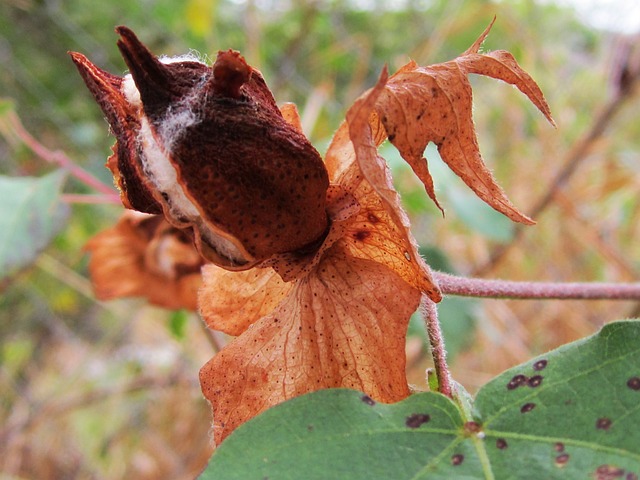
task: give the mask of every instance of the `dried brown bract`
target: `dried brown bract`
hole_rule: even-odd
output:
[[[103,301],[123,297],[144,297],[152,304],[171,309],[182,309],[197,310],[197,293],[202,283],[201,268],[204,262],[195,249],[191,240],[184,232],[173,227],[161,216],[144,214],[132,211],[125,211],[115,226],[101,232],[92,238],[86,247],[91,253],[89,269],[96,297]]]

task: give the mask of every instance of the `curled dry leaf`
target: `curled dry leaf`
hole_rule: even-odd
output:
[[[184,233],[168,224],[162,216],[144,214],[132,211],[125,211],[116,225],[99,233],[90,240],[86,247],[91,254],[89,270],[96,297],[102,300],[108,300],[123,297],[144,297],[152,304],[170,309],[186,309],[195,311],[197,307],[197,293],[202,282],[200,269],[204,262],[195,249],[191,240]]]
[[[422,67],[413,62],[406,65],[386,81],[382,78],[378,86],[364,96],[371,101],[375,101],[375,110],[388,135],[389,140],[399,151],[425,185],[428,195],[437,203],[433,183],[423,153],[429,142],[435,142],[442,158],[457,175],[485,202],[514,221],[530,225],[535,222],[519,211],[508,199],[485,164],[480,154],[472,117],[472,91],[467,75],[473,73],[492,77],[514,85],[529,98],[553,125],[549,108],[540,89],[535,82],[518,64],[509,52],[499,51],[479,55],[478,50],[489,32],[493,22],[466,52],[454,60],[440,64]]]

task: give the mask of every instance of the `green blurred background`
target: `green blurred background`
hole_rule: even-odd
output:
[[[567,281],[634,281],[640,272],[638,188],[640,181],[640,127],[637,94],[619,98],[618,80],[626,53],[639,38],[589,26],[570,8],[532,1],[255,1],[187,1],[89,2],[85,0],[2,0],[0,7],[0,97],[11,100],[25,128],[48,149],[64,151],[73,161],[111,186],[112,179],[104,164],[113,142],[106,123],[65,52],[80,51],[105,70],[121,75],[126,69],[115,45],[114,25],[126,24],[157,54],[177,55],[193,50],[213,57],[218,49],[238,48],[252,65],[261,70],[279,102],[297,102],[307,134],[322,152],[354,99],[373,84],[385,63],[393,71],[412,58],[422,65],[450,60],[465,50],[497,14],[497,21],[483,49],[508,49],[544,90],[559,127],[555,131],[518,91],[488,78],[473,78],[475,116],[482,155],[514,203],[527,214],[549,192],[555,177],[606,108],[617,100],[617,110],[579,160],[574,174],[553,195],[553,201],[535,217],[539,224],[516,236],[513,225],[484,205],[444,167],[431,147],[426,152],[446,219],[427,200],[421,185],[388,144],[382,147],[426,258],[436,268],[495,278]],[[0,478],[143,478],[193,478],[212,453],[208,435],[210,412],[199,391],[197,370],[215,352],[195,313],[162,311],[134,298],[102,303],[93,298],[83,246],[95,233],[113,224],[122,210],[119,206],[73,204],[64,226],[32,265],[0,281]],[[473,391],[498,372],[535,354],[591,333],[607,321],[637,315],[634,302],[529,302],[447,299],[440,310],[456,379]],[[41,177],[57,168],[31,152],[0,120],[0,175]],[[413,321],[407,345],[409,380],[419,388],[425,388],[424,371],[430,365],[420,324]],[[68,178],[65,193],[94,193],[86,185]],[[491,258],[505,244],[510,248],[500,261]]]

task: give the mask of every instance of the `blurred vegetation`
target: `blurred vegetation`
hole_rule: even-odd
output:
[[[482,154],[515,204],[527,213],[549,190],[557,171],[616,91],[616,68],[626,39],[618,34],[594,30],[580,23],[572,10],[532,1],[408,0],[386,7],[387,1],[310,1],[146,0],[138,2],[88,2],[84,0],[4,0],[0,5],[0,97],[11,98],[26,129],[51,150],[59,149],[107,184],[113,183],[104,163],[113,141],[99,111],[65,52],[79,50],[104,69],[120,75],[126,69],[116,47],[114,25],[127,24],[155,53],[180,54],[192,49],[212,57],[218,49],[237,48],[263,73],[278,100],[297,102],[306,132],[322,150],[353,100],[374,83],[384,63],[393,71],[411,58],[423,65],[448,60],[465,50],[495,16],[499,18],[483,48],[510,50],[544,90],[559,127],[554,131],[517,91],[489,79],[474,78],[476,122]],[[122,210],[115,206],[74,204],[67,224],[34,265],[0,284],[0,470],[6,478],[193,478],[209,457],[209,408],[201,397],[196,373],[214,351],[196,315],[162,311],[135,299],[103,303],[93,299],[83,246],[96,232],[112,224]],[[571,281],[585,280],[636,281],[640,272],[638,186],[640,182],[640,127],[637,96],[627,98],[598,141],[582,156],[576,173],[553,195],[553,202],[536,217],[538,224],[516,237],[513,226],[472,198],[462,183],[439,166],[435,151],[427,149],[446,218],[430,205],[410,170],[388,148],[390,162],[426,257],[459,273],[516,279]],[[637,305],[627,302],[552,302],[483,301],[461,304],[459,319],[448,313],[444,328],[457,350],[452,367],[455,378],[472,391],[499,372],[538,353],[595,331],[602,323],[636,314]],[[41,176],[55,169],[6,132],[0,124],[0,175]],[[422,386],[429,361],[418,335],[408,341],[410,383]],[[69,178],[65,193],[93,193],[87,186]],[[490,260],[497,247],[511,245],[501,262]]]

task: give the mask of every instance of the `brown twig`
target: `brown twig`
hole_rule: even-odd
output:
[[[620,300],[640,300],[640,283],[616,283],[582,282],[567,283],[561,282],[529,282],[479,279],[462,277],[440,272],[434,272],[433,275],[443,294],[474,297],[524,299],[570,299],[593,300],[599,299]]]
[[[610,264],[615,267],[618,272],[629,281],[634,281],[640,277],[640,272],[633,266],[619,249],[600,234],[595,227],[598,226],[583,216],[572,199],[562,191],[558,191],[555,197],[556,204],[562,210],[566,217],[570,222],[568,230],[570,235],[579,243],[583,244],[597,253]]]

